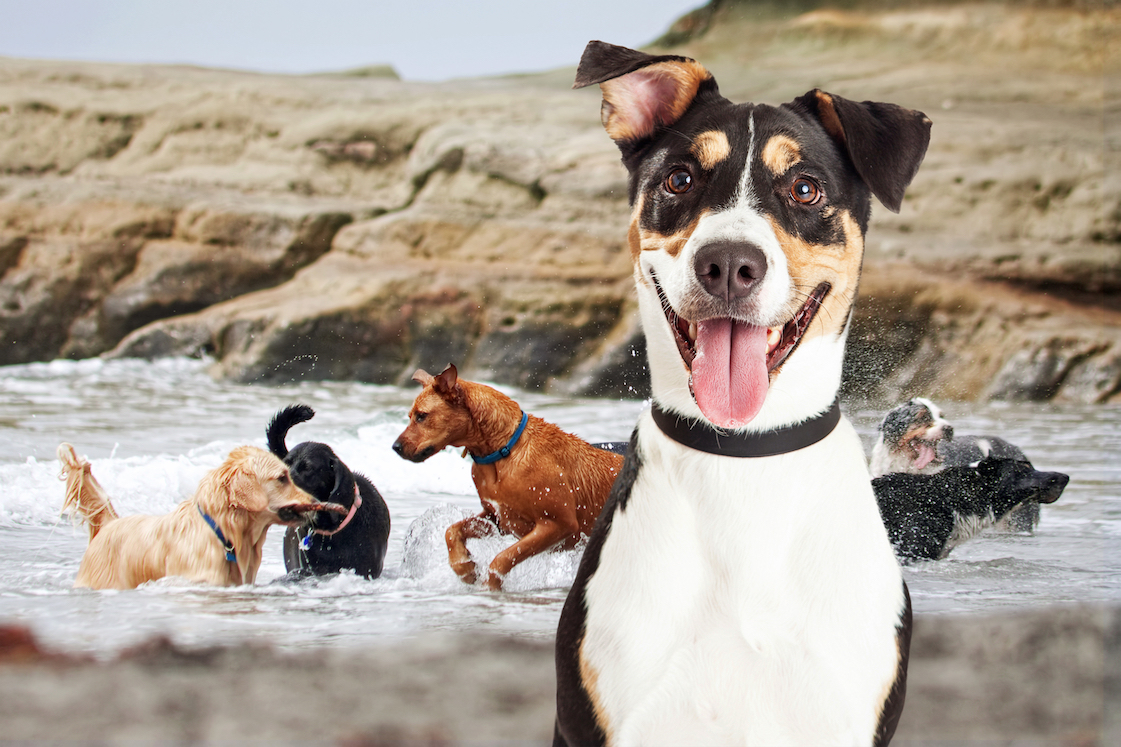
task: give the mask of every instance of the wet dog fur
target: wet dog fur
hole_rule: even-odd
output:
[[[445,535],[451,567],[465,583],[475,584],[480,574],[467,548],[465,541],[497,532],[518,537],[517,542],[496,556],[481,577],[488,589],[498,590],[511,569],[526,559],[552,548],[571,549],[591,531],[623,460],[620,455],[600,449],[538,417],[529,415],[523,432],[507,456],[489,464],[474,463],[470,472],[484,509],[481,513],[450,526]],[[409,423],[392,447],[403,458],[419,463],[448,446],[461,447],[476,458],[492,454],[508,443],[521,421],[522,410],[514,400],[491,387],[459,378],[454,364],[435,377],[419,369],[412,378],[423,386],[409,413]]]
[[[934,474],[948,467],[969,467],[988,457],[1032,463],[1019,447],[999,437],[987,436],[960,435],[943,415],[939,406],[927,398],[915,397],[887,412],[878,427],[878,435],[870,459],[870,472],[874,479],[891,473]],[[1040,520],[1040,502],[1029,499],[1015,505],[1005,513],[995,512],[1000,517],[992,526],[996,531],[1015,532],[1033,532]],[[981,514],[995,513],[986,509]],[[1006,500],[996,497],[1002,505]]]
[[[349,513],[358,498],[358,505],[348,522],[346,515],[318,514],[315,526],[289,527],[285,533],[283,551],[286,568],[291,574],[321,576],[352,569],[357,575],[371,579],[378,578],[382,573],[391,525],[390,513],[384,499],[369,479],[351,470],[327,444],[309,441],[300,443],[289,450],[285,443],[288,431],[294,426],[314,418],[315,411],[307,405],[295,404],[278,411],[267,426],[266,435],[270,451],[288,466],[294,483],[320,501],[342,505]]]
[[[934,474],[889,473],[873,479],[872,483],[881,513],[897,555],[906,562],[943,559],[958,545],[997,523],[1012,510],[1026,503],[1052,503],[1058,499],[1070,478],[1063,473],[1037,471],[1026,460],[985,457],[975,465],[945,467]]]
[[[98,589],[128,589],[170,575],[196,582],[220,586],[253,584],[262,560],[262,549],[268,528],[275,524],[299,524],[310,519],[315,510],[337,511],[341,507],[319,503],[294,485],[283,462],[265,450],[246,445],[233,450],[221,466],[205,474],[192,497],[180,503],[170,514],[118,516],[108,497],[92,473],[89,461],[78,456],[71,444],[63,443],[57,448],[67,486],[63,510],[71,512],[88,525],[90,537],[74,586]],[[237,560],[228,561],[222,542],[203,517],[203,512],[213,520],[231,546]]]

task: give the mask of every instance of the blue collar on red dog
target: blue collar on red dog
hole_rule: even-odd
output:
[[[471,454],[471,458],[475,464],[484,465],[492,464],[509,456],[512,449],[518,442],[525,428],[528,421],[528,415],[523,411],[521,414],[521,419],[517,428],[505,446],[491,453],[481,457]]]
[[[235,550],[232,543],[226,538],[221,530],[213,519],[203,511],[201,507],[196,504],[196,507],[201,516],[215,533],[222,544],[225,551],[225,557],[227,561],[233,562],[237,562]]]
[[[652,406],[651,414],[656,425],[666,436],[690,448],[708,453],[741,458],[774,456],[802,449],[823,439],[833,431],[841,417],[839,403],[835,400],[832,406],[823,413],[801,423],[768,431],[755,433],[738,433],[717,428],[710,424],[671,414],[662,409],[655,400]]]

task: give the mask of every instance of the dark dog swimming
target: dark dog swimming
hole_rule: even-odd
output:
[[[289,450],[284,442],[291,427],[311,419],[316,412],[308,405],[296,404],[280,410],[269,423],[266,432],[269,449],[288,465],[293,483],[321,501],[337,503],[347,508],[346,515],[323,515],[314,527],[289,528],[284,537],[284,558],[287,572],[302,575],[327,575],[349,569],[366,578],[377,578],[382,573],[390,529],[390,514],[383,498],[369,479],[349,469],[327,444],[316,442],[303,442]]]
[[[890,473],[934,474],[946,468],[975,466],[986,457],[1019,461],[1031,465],[1030,460],[1018,446],[996,436],[960,435],[943,415],[940,408],[930,400],[922,397],[915,397],[887,412],[878,428],[879,435],[873,447],[870,462],[870,472],[874,479]],[[1038,526],[1040,518],[1040,502],[1028,500],[1017,505],[997,521],[993,528],[997,531],[1032,532]]]
[[[958,545],[997,523],[1011,511],[1026,503],[1052,503],[1058,499],[1069,481],[1067,474],[1035,470],[1026,460],[985,457],[975,465],[946,467],[934,474],[890,473],[872,479],[873,488],[890,539],[900,559],[906,561],[943,559]]]

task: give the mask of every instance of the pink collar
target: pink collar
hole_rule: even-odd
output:
[[[340,523],[338,527],[330,531],[318,529],[314,529],[312,533],[323,536],[331,536],[341,531],[346,528],[362,504],[357,482],[354,483],[354,499],[351,507],[344,520]]]

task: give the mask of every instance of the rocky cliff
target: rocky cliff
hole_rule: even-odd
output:
[[[420,85],[377,76],[275,76],[180,67],[118,66],[0,59],[0,365],[62,357],[211,355],[215,375],[250,382],[345,378],[387,383],[405,382],[415,368],[455,362],[471,375],[522,387],[636,397],[646,389],[641,333],[637,328],[625,242],[628,207],[617,151],[600,127],[598,90],[569,91],[572,72]],[[891,101],[926,111],[936,124],[929,154],[898,216],[879,208],[873,218],[848,369],[849,390],[891,398],[914,392],[949,398],[1060,398],[1100,402],[1121,400],[1121,191],[1117,187],[1117,102],[1110,45],[1121,25],[1121,10],[955,4],[923,10],[764,12],[751,4],[716,4],[669,35],[674,52],[696,57],[712,70],[728,98],[781,103],[816,86],[850,98]]]

